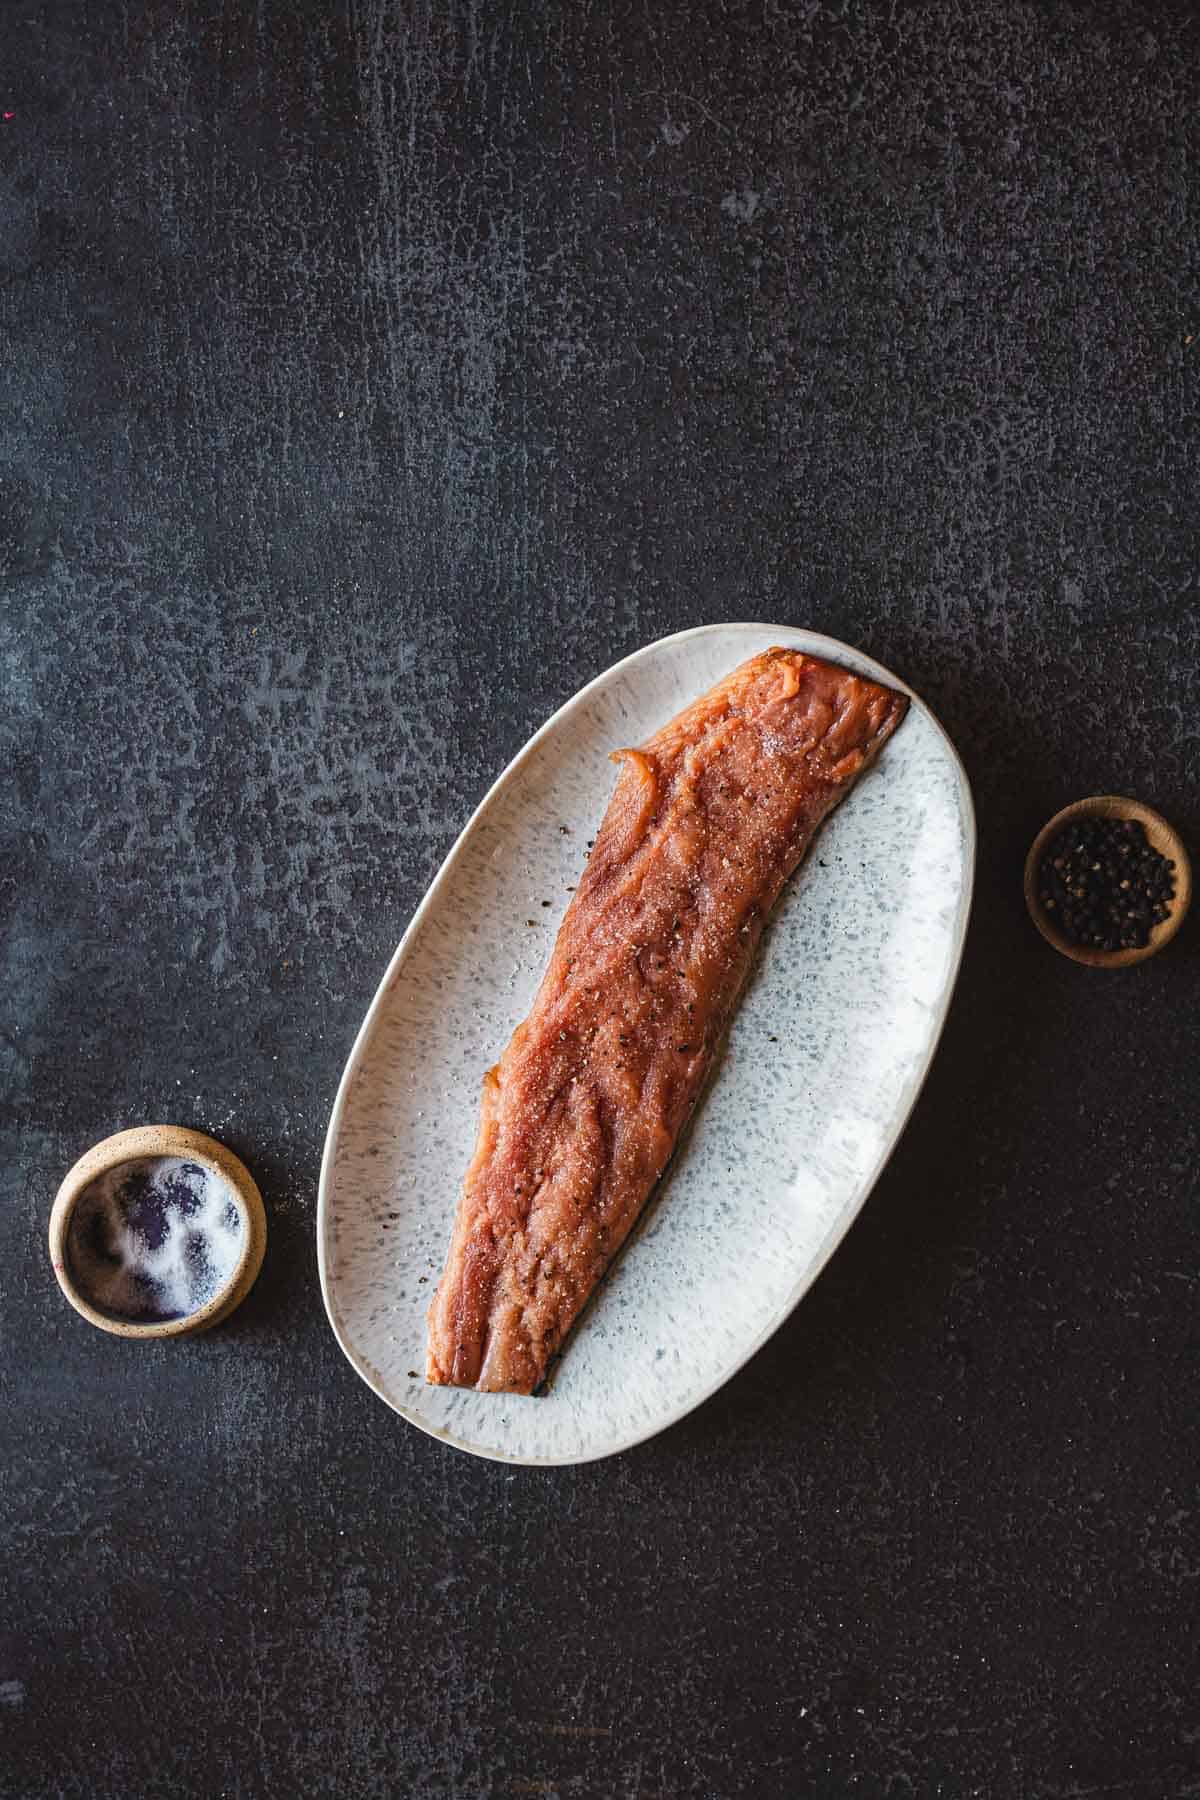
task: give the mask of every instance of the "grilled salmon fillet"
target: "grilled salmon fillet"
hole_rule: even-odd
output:
[[[622,771],[531,1011],[484,1080],[479,1135],[463,1188],[444,1273],[429,1309],[428,1382],[519,1394],[532,1394],[660,1178],[701,1089],[748,972],[766,916],[824,820],[899,724],[908,704],[903,695],[795,650],[774,648],[745,662],[641,746],[616,752]]]

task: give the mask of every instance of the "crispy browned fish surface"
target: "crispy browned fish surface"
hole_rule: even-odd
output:
[[[744,663],[639,748],[617,752],[623,769],[533,1007],[484,1081],[480,1133],[466,1177],[445,1269],[430,1308],[427,1379],[433,1383],[526,1394],[537,1388],[570,1328],[635,1222],[667,1162],[698,1095],[751,963],[764,919],[822,822],[905,715],[905,697],[797,651],[774,648]]]

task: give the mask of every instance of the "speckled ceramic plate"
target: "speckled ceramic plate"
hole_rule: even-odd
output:
[[[901,688],[906,685],[870,659],[827,637],[783,627],[738,624],[689,630],[646,647],[592,682],[549,719],[502,774],[460,836],[405,933],[355,1042],[334,1106],[321,1173],[317,1244],[325,1303],[339,1343],[363,1379],[408,1421],[457,1448],[490,1458],[543,1465],[586,1461],[625,1449],[676,1421],[721,1386],[790,1314],[856,1216],[901,1132],[935,1051],[960,960],[974,876],[974,820],[967,780],[949,739],[916,695],[905,723],[830,822],[777,909],[714,1082],[651,1205],[571,1338],[547,1395],[524,1398],[429,1387],[424,1383],[425,1311],[444,1258],[461,1179],[475,1140],[481,1077],[531,1003],[582,858],[613,790],[612,747],[638,743],[745,658],[774,644],[799,647]]]

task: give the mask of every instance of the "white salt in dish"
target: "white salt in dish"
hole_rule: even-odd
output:
[[[254,1284],[265,1250],[265,1215],[257,1186],[241,1161],[210,1137],[178,1127],[145,1127],[117,1134],[91,1149],[68,1174],[55,1201],[50,1228],[51,1259],[61,1287],[76,1310],[100,1328],[129,1338],[188,1335],[226,1318]]]
[[[212,1169],[183,1157],[156,1157],[123,1163],[98,1176],[79,1196],[67,1231],[67,1256],[77,1285],[101,1311],[117,1318],[147,1323],[178,1319],[208,1304],[228,1285],[240,1261],[247,1233],[230,1184]]]

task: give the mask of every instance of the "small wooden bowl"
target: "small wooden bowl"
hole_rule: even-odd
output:
[[[1040,934],[1057,950],[1077,963],[1091,967],[1115,969],[1132,966],[1156,954],[1175,936],[1189,908],[1191,897],[1191,865],[1186,849],[1178,834],[1161,815],[1139,801],[1114,795],[1098,795],[1077,801],[1056,813],[1037,835],[1027,856],[1024,874],[1024,892],[1029,913]],[[1167,918],[1155,925],[1144,947],[1108,951],[1077,945],[1066,938],[1048,918],[1038,899],[1038,868],[1046,847],[1065,825],[1082,816],[1139,820],[1151,847],[1174,862],[1175,893]]]
[[[205,1134],[176,1126],[146,1126],[119,1132],[89,1149],[69,1171],[55,1197],[49,1224],[49,1242],[52,1264],[60,1286],[73,1307],[90,1323],[107,1332],[130,1339],[152,1340],[185,1336],[204,1331],[228,1317],[247,1295],[261,1269],[266,1243],[266,1217],[259,1189],[243,1163],[227,1148]],[[180,1317],[146,1322],[123,1318],[96,1308],[77,1282],[70,1261],[70,1222],[83,1192],[100,1176],[120,1166],[143,1158],[179,1157],[200,1164],[228,1185],[241,1216],[244,1245],[230,1277],[204,1305]]]

